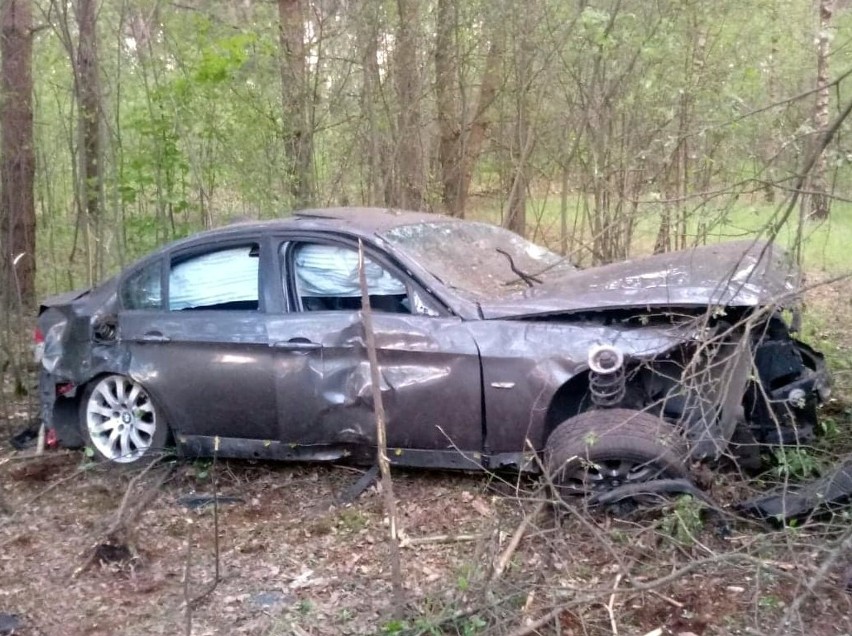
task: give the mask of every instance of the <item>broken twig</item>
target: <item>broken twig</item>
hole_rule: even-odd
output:
[[[400,547],[402,548],[419,546],[431,544],[441,544],[476,541],[484,537],[480,534],[465,534],[455,535],[442,534],[438,535],[410,538],[405,536],[400,542]]]
[[[400,555],[398,520],[389,460],[387,454],[387,440],[385,414],[381,391],[381,381],[369,294],[366,278],[363,243],[359,238],[359,281],[361,290],[362,308],[366,345],[369,361],[377,436],[377,452],[385,511],[388,517],[390,533],[390,551],[394,608],[397,618],[401,617],[404,605]]]
[[[533,511],[525,516],[514,532],[508,545],[495,564],[491,578],[492,581],[496,581],[503,573],[511,558],[515,552],[532,520],[537,517],[544,508],[549,502],[543,500],[538,502]]]

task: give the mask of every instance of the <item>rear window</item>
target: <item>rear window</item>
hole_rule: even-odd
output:
[[[259,247],[256,243],[243,246],[219,250],[173,262],[169,274],[169,310],[219,310],[223,309],[240,310],[257,310],[259,306]]]

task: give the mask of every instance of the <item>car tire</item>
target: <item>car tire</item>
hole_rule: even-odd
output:
[[[545,468],[553,484],[562,496],[580,496],[600,494],[622,485],[646,482],[655,479],[675,479],[688,477],[686,462],[688,451],[685,440],[670,423],[648,413],[625,409],[608,409],[588,411],[568,419],[557,427],[548,438],[545,451]]]
[[[137,381],[124,375],[112,374],[96,378],[87,386],[80,404],[80,427],[85,444],[93,450],[95,459],[123,465],[129,465],[154,457],[164,451],[168,438],[168,428],[164,418],[145,388]]]

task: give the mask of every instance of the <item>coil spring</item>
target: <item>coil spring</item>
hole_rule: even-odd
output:
[[[623,400],[626,392],[625,372],[623,366],[607,374],[591,371],[589,374],[589,386],[592,400],[597,406],[604,407],[610,407],[615,406]]]

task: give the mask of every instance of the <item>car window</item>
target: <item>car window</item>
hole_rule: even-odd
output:
[[[122,285],[120,295],[122,304],[125,309],[158,309],[162,307],[162,286],[161,282],[162,266],[162,261],[158,260],[127,276]]]
[[[229,248],[207,253],[172,263],[169,275],[169,310],[231,309],[238,310],[257,310],[259,306],[259,248],[256,243],[235,248]]]
[[[295,246],[292,252],[292,263],[296,293],[302,311],[357,310],[361,309],[361,292],[359,279],[358,252],[348,247],[315,243],[303,243]],[[363,266],[373,310],[397,313],[412,313],[412,306],[407,287],[404,282],[367,257]]]

